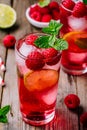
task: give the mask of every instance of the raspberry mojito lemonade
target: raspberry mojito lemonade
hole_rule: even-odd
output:
[[[62,67],[64,71],[73,75],[80,75],[87,72],[87,41],[87,1],[83,0],[83,2],[80,0],[72,1],[74,0],[63,0],[61,4],[60,5],[60,20],[63,25],[61,31],[60,36],[65,38],[68,42],[69,46],[68,50],[64,51],[63,50],[62,57]]]
[[[55,114],[55,108],[57,93],[58,84],[59,76],[60,65],[61,57],[61,50],[66,49],[67,47],[67,43],[65,40],[56,38],[56,34],[58,34],[59,29],[61,25],[61,24],[56,23],[55,21],[51,21],[48,27],[44,28],[43,27],[43,31],[48,33],[47,29],[48,31],[49,29],[49,35],[48,35],[44,33],[38,33],[30,34],[19,40],[16,45],[15,49],[17,68],[18,78],[19,94],[20,104],[20,108],[22,115],[23,120],[28,123],[34,125],[42,125],[47,123],[51,121],[53,118]],[[54,28],[54,32],[50,32],[53,30]],[[64,46],[62,48],[62,45],[66,45]],[[59,45],[62,44],[61,46]],[[55,42],[55,46],[54,44]]]
[[[68,42],[69,46],[68,50],[64,50],[62,54],[62,67],[64,71],[70,74],[76,75],[80,75],[87,72],[87,32],[79,31],[77,32],[72,32],[68,33],[65,35],[64,36],[64,40],[65,38]]]
[[[87,2],[85,3],[84,3],[80,0],[62,0],[61,4],[60,5],[60,20],[63,25],[63,26],[61,30],[61,35],[63,35],[71,31],[86,31],[87,33]]]

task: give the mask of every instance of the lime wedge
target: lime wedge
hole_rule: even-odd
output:
[[[8,5],[4,4],[0,4],[0,28],[4,28],[2,29],[8,28],[14,25],[16,21],[17,17],[16,15],[16,11],[11,7]]]

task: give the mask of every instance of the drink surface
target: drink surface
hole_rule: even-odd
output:
[[[50,121],[54,116],[55,106],[57,94],[58,83],[59,75],[59,71],[60,63],[61,53],[51,48],[52,49],[45,49],[37,48],[30,39],[31,36],[26,36],[26,38],[22,40],[22,39],[18,41],[18,43],[16,47],[17,48],[16,53],[17,70],[18,76],[19,95],[20,103],[20,109],[24,120],[28,123],[35,125],[41,125]],[[38,37],[35,35],[31,38],[35,40]],[[44,120],[47,120],[47,122],[45,121],[44,123]],[[50,120],[49,118],[50,116]],[[38,122],[39,120],[39,124]]]

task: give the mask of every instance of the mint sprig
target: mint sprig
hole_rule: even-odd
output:
[[[7,113],[8,113],[10,109],[10,105],[8,105],[0,109],[0,122],[5,123],[9,122],[8,121],[7,117]]]
[[[43,7],[47,6],[50,2],[50,0],[39,0],[39,4],[42,8]]]
[[[43,32],[49,34],[54,35],[58,35],[58,34],[60,30],[63,25],[62,24],[55,21],[56,20],[51,20],[48,26],[49,27],[44,27],[42,30]]]
[[[45,27],[41,30],[45,33],[49,35],[40,36],[40,37],[36,39],[35,44],[37,46],[40,48],[50,48],[51,47],[56,49],[57,50],[64,50],[68,48],[68,44],[66,40],[65,42],[65,40],[61,38],[57,38],[57,37],[59,34],[59,32],[62,26],[62,24],[55,21],[56,20],[51,20],[48,26],[49,27]]]

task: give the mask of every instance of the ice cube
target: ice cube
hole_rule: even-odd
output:
[[[20,48],[19,51],[22,55],[26,56],[31,52],[37,48],[31,45],[28,45],[24,42]]]
[[[57,64],[53,65],[49,65],[45,64],[46,65],[42,68],[44,69],[48,69],[59,70],[61,61],[60,60]]]
[[[56,100],[57,94],[57,85],[52,89],[47,92],[48,93],[42,94],[42,99],[45,103],[49,105],[53,104]]]
[[[77,64],[81,64],[85,61],[86,57],[86,54],[84,53],[69,53],[69,58],[68,58],[70,62]]]
[[[15,56],[16,58],[16,63],[20,65],[24,65],[25,62],[23,58],[21,57],[20,56],[16,50]]]
[[[79,18],[77,18],[71,15],[72,16],[68,17],[68,23],[71,28],[75,31],[80,31],[84,30],[87,26],[87,19],[85,17]]]

